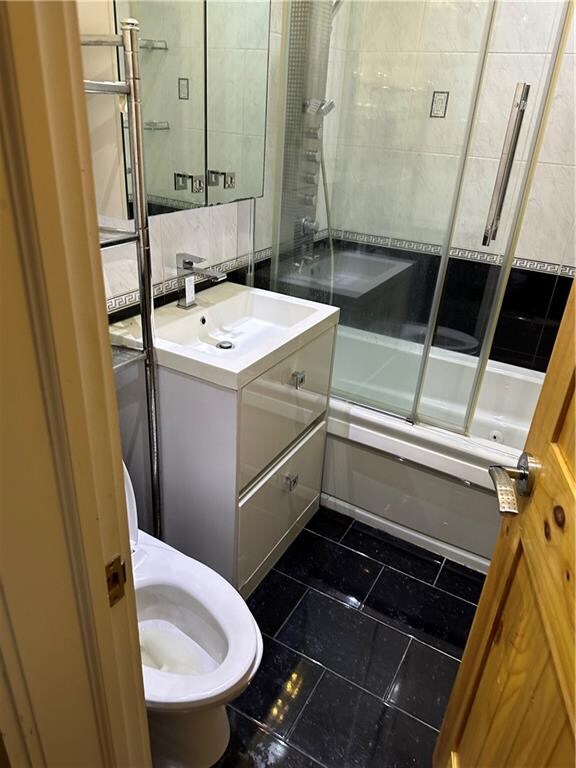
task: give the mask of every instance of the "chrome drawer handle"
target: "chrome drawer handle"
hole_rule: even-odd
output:
[[[519,496],[527,497],[531,495],[540,466],[536,460],[530,454],[523,452],[518,461],[517,467],[506,467],[495,465],[490,466],[488,471],[493,482],[496,492],[500,514],[518,515],[519,511],[516,499],[516,492]]]
[[[306,371],[296,371],[291,374],[291,383],[297,388],[295,389],[299,389],[304,385],[306,378]]]
[[[285,487],[289,492],[293,492],[297,486],[299,482],[299,474],[293,475],[289,474],[283,477]]]

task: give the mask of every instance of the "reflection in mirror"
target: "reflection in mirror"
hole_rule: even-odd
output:
[[[116,22],[129,16],[138,19],[141,31],[140,46],[141,85],[144,122],[144,150],[149,213],[154,214],[259,196],[263,194],[269,18],[270,0],[237,0],[231,3],[215,0],[115,0]],[[125,125],[124,140],[128,195],[130,200],[129,144]]]
[[[193,186],[193,179],[203,179],[205,171],[204,60],[204,3],[200,0],[173,1],[163,0],[115,0],[117,26],[122,18],[131,17],[138,19],[141,31],[140,44],[141,89],[144,124],[144,148],[147,194],[150,214],[205,205],[204,184]],[[125,125],[126,164],[129,168],[128,136]]]
[[[207,44],[206,58],[207,104],[207,199],[210,204],[262,196],[263,190],[266,122],[266,106],[270,1],[266,0],[207,0],[206,8]]]

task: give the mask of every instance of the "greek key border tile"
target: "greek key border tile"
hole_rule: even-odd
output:
[[[129,307],[139,303],[139,290],[135,290],[107,299],[107,313],[109,314]],[[174,277],[153,285],[153,296],[157,297],[178,290],[181,284],[182,279]],[[220,264],[214,265],[215,269],[226,273],[249,265],[250,261],[250,254],[245,254],[236,258]],[[262,261],[271,257],[272,250],[270,246],[266,248],[259,250],[254,253],[254,263]],[[204,278],[196,277],[194,281],[200,283],[205,282]]]
[[[331,232],[333,238],[362,244],[396,248],[416,252],[428,253],[434,255],[442,255],[442,246],[435,244],[356,232],[332,228]],[[559,274],[563,276],[576,277],[576,267],[538,260],[532,260],[521,258],[514,258],[513,263],[514,268],[550,274]],[[450,251],[450,257],[490,264],[501,265],[504,259],[503,254],[452,247]]]
[[[331,228],[332,238],[366,245],[393,248],[441,256],[442,247],[435,244]],[[548,274],[555,274],[576,278],[576,267],[549,262],[516,258],[513,262],[513,268]],[[450,251],[450,257],[482,263],[498,265],[503,264],[503,256],[499,254],[453,247]],[[139,303],[139,291],[136,290],[107,299],[107,312],[112,313]],[[213,267],[224,272],[229,272],[249,265],[250,259],[249,253]],[[153,296],[156,297],[179,289],[179,278],[172,278],[153,286]],[[272,248],[268,247],[254,252],[254,263],[271,258]],[[328,229],[322,229],[315,235],[314,240],[320,241],[328,237]],[[202,278],[197,278],[197,282],[203,282]]]

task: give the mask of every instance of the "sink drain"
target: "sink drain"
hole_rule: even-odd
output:
[[[234,344],[232,342],[228,341],[220,341],[216,346],[221,349],[226,350],[232,349],[234,348]]]

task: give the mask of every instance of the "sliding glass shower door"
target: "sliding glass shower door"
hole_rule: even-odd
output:
[[[331,19],[325,63],[325,91],[313,93],[306,90],[314,80],[306,74],[323,66],[318,50],[313,60],[302,60],[295,38],[304,7],[331,9],[331,4],[293,1],[288,70],[288,95],[294,102],[294,115],[286,115],[293,142],[285,143],[284,176],[276,290],[322,301],[331,301],[342,309],[333,382],[334,394],[397,414],[411,417],[440,266],[447,251],[493,6],[487,2],[343,1]],[[446,327],[438,329],[449,348],[464,349],[478,345],[475,339]],[[320,103],[313,131],[307,124],[309,103]],[[329,218],[332,243],[326,238]],[[297,80],[298,63],[304,74]],[[330,204],[326,211],[324,187]]]
[[[422,385],[413,409],[419,420],[467,433],[475,432],[473,420],[498,323],[504,293],[512,267],[518,264],[523,270],[554,269],[555,264],[547,264],[550,254],[536,253],[529,243],[519,241],[523,212],[522,199],[528,197],[531,180],[531,160],[536,161],[545,130],[544,112],[556,66],[561,64],[561,38],[567,19],[568,2],[499,2],[495,5],[468,151],[453,220],[444,282],[437,312],[433,312],[434,334],[430,355],[425,359]],[[447,353],[442,343],[441,327],[455,325],[479,341],[476,349],[462,350],[456,355]],[[500,390],[498,403],[489,403],[490,411],[508,413],[514,410],[514,403],[506,404],[507,391]],[[507,341],[507,345],[517,348],[503,357],[516,364],[525,362],[519,355],[520,339]]]
[[[513,234],[517,229],[534,150],[567,9],[566,0],[543,2],[425,0],[421,2],[292,0],[288,53],[286,134],[279,234],[272,287],[280,291],[340,306],[341,312],[333,380],[334,395],[397,415],[469,432],[512,258]]]

